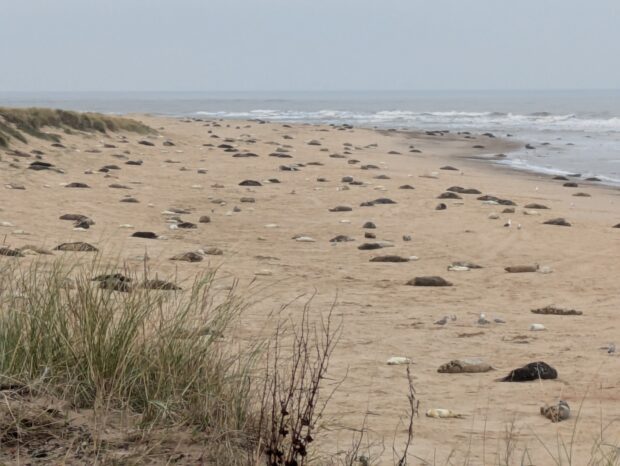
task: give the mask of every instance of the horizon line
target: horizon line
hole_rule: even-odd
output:
[[[439,89],[426,88],[422,89],[328,89],[324,90],[316,89],[298,89],[294,90],[268,89],[241,90],[237,89],[215,90],[167,90],[163,89],[153,90],[0,90],[0,94],[62,94],[123,93],[143,94],[156,93],[171,94],[212,93],[240,93],[244,94],[257,93],[371,93],[369,92],[382,93],[415,92],[560,92],[575,91],[579,92],[586,91],[620,91],[620,88],[466,88],[462,89],[454,88]]]

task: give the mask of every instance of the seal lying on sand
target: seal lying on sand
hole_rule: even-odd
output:
[[[555,369],[544,362],[534,362],[513,370],[505,377],[498,379],[498,381],[507,382],[519,382],[536,380],[541,379],[556,379],[558,375]]]
[[[564,420],[568,419],[570,416],[570,408],[567,402],[561,399],[558,404],[550,406],[546,405],[546,404],[540,408],[540,413],[555,423]]]
[[[480,373],[495,370],[492,366],[479,359],[463,359],[461,360],[453,360],[440,366],[437,371],[440,373]]]
[[[426,417],[439,418],[452,418],[461,419],[465,417],[463,414],[460,414],[448,409],[435,408],[433,409],[429,409],[426,413]]]
[[[554,315],[583,315],[583,312],[572,309],[559,308],[551,305],[545,307],[536,309],[532,309],[531,312],[535,314]]]
[[[539,270],[539,266],[540,265],[537,264],[533,265],[521,265],[511,266],[505,267],[505,271],[509,273],[520,273],[535,272]]]

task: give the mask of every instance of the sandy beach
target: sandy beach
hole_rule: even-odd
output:
[[[620,345],[620,262],[620,190],[575,178],[555,180],[549,176],[506,170],[479,159],[506,152],[523,143],[474,134],[379,131],[359,128],[236,121],[190,120],[133,115],[159,132],[144,138],[135,134],[63,135],[63,149],[35,138],[0,152],[0,232],[4,245],[13,249],[32,244],[51,249],[64,242],[83,241],[98,247],[110,260],[120,258],[129,269],[142,270],[146,251],[149,269],[182,285],[207,267],[218,267],[220,287],[230,286],[234,278],[251,302],[233,338],[243,341],[271,334],[279,307],[290,302],[284,313],[296,317],[311,297],[311,315],[319,316],[335,304],[335,315],[342,319],[343,331],[330,365],[327,389],[342,379],[321,422],[320,455],[329,456],[350,448],[353,430],[365,425],[376,464],[392,464],[392,443],[400,447],[407,435],[408,411],[406,365],[387,365],[389,357],[408,357],[421,415],[414,420],[413,464],[460,464],[497,464],[512,447],[517,458],[527,449],[533,464],[555,464],[543,444],[556,453],[559,435],[568,445],[574,430],[573,464],[587,464],[597,438],[616,446],[620,440],[620,354],[601,349],[613,342]],[[516,383],[497,382],[513,369],[541,360],[558,370],[558,379]],[[451,360],[481,358],[495,369],[485,373],[438,373],[437,368]],[[573,416],[556,424],[540,414],[541,405],[568,401]],[[406,285],[412,278],[427,276],[441,276],[453,286],[429,287]],[[89,229],[75,231],[73,223],[58,219],[65,214],[83,214],[96,222]],[[582,315],[541,315],[530,312],[550,305],[580,311]],[[196,228],[170,228],[170,208],[182,209],[181,220],[195,224]],[[200,249],[208,252],[200,262],[172,261],[172,256]],[[424,415],[431,408],[446,408],[464,416],[442,420]],[[64,172],[27,169],[36,158],[33,150],[41,151],[39,158]],[[506,266],[539,266],[534,273],[508,273]],[[53,252],[70,260],[91,260],[87,253]],[[132,238],[135,231],[155,232],[159,239]],[[371,262],[372,258],[397,255],[403,262]],[[461,268],[447,270],[454,262],[470,262],[482,268]],[[40,260],[40,255],[22,258],[0,257],[0,262]],[[548,225],[543,222],[563,217],[571,226]],[[479,190],[479,194],[455,193],[454,187]],[[86,183],[88,188],[69,188],[68,183]],[[381,248],[362,250],[364,243],[375,243]],[[530,331],[531,324],[543,324],[543,331]],[[340,234],[351,241],[331,242]],[[491,201],[477,200],[481,195],[492,195]],[[443,326],[434,322],[451,315]],[[482,312],[489,323],[478,323]],[[120,202],[130,196],[138,202]],[[370,221],[377,228],[363,228]]]

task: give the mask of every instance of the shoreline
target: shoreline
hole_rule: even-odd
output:
[[[588,434],[598,431],[602,411],[611,436],[620,434],[620,399],[615,395],[620,384],[620,357],[599,350],[620,334],[617,316],[620,231],[612,227],[620,221],[619,193],[599,184],[567,188],[545,176],[515,175],[515,170],[466,158],[511,147],[499,137],[430,136],[420,133],[388,134],[357,127],[342,130],[324,125],[293,125],[240,120],[201,119],[192,121],[133,114],[160,134],[62,135],[64,149],[36,139],[13,147],[24,152],[42,151],[41,158],[65,172],[28,170],[33,157],[16,157],[2,150],[0,185],[4,195],[0,213],[7,246],[42,245],[49,249],[64,241],[86,241],[103,249],[107,257],[122,258],[129,270],[142,270],[146,251],[150,268],[161,277],[186,282],[209,267],[218,267],[222,276],[217,286],[227,290],[234,276],[251,304],[231,339],[247,343],[271,334],[272,314],[289,302],[283,316],[297,318],[308,298],[316,318],[333,304],[345,327],[331,363],[331,380],[348,374],[327,408],[318,440],[326,453],[350,444],[351,432],[367,419],[367,431],[381,440],[407,434],[399,422],[407,408],[407,379],[404,367],[385,364],[390,357],[410,357],[413,381],[423,412],[436,407],[462,412],[467,419],[415,418],[415,456],[441,462],[449,456],[480,462],[500,448],[507,423],[514,422],[518,439],[540,463],[547,457],[535,436],[553,445],[558,435],[571,436],[576,418],[555,425],[539,414],[540,405],[563,397],[576,412],[587,393],[579,419],[580,436],[574,448],[575,461],[585,465],[592,446]],[[495,382],[497,378],[531,361],[545,361],[558,370],[558,380],[516,384]],[[439,374],[437,368],[450,360],[481,357],[496,370],[487,373]],[[87,214],[96,224],[80,232],[58,217],[67,213]],[[533,315],[530,310],[552,305],[584,311],[580,316]],[[420,287],[406,284],[421,276],[442,276],[452,287]],[[171,260],[172,256],[199,249],[217,251],[194,263]],[[505,267],[535,264],[552,273],[507,273]],[[483,268],[459,271],[447,269],[455,261],[473,261]],[[180,219],[196,226],[184,230],[169,212],[171,208],[181,209]],[[133,231],[153,231],[157,240],[132,237]],[[544,224],[553,218],[566,218],[571,227]],[[399,256],[399,263],[372,261],[379,256]],[[68,182],[87,183],[89,189],[66,189]],[[490,194],[515,206],[477,198]],[[532,322],[544,324],[546,332],[529,331]],[[480,194],[455,193],[454,187],[479,190]],[[434,323],[447,314],[457,317],[444,325]],[[1,258],[27,264],[35,258]],[[23,183],[25,190],[4,188],[11,183]],[[76,261],[91,259],[82,253],[72,253]],[[53,257],[36,256],[39,261],[64,256],[55,250]],[[359,249],[366,242],[380,245],[375,249]],[[482,312],[492,322],[477,323]],[[583,189],[592,197],[572,196]],[[390,451],[379,459],[390,461]],[[486,453],[480,446],[488,438]],[[467,451],[472,437],[475,449]]]

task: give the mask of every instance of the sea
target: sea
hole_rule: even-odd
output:
[[[141,113],[180,117],[235,119],[256,119],[279,122],[338,124],[346,123],[359,127],[411,130],[432,130],[467,131],[481,133],[489,132],[518,141],[520,148],[508,153],[505,159],[493,162],[519,169],[551,174],[579,174],[598,177],[605,183],[620,186],[620,89],[616,90],[444,91],[223,92],[63,92],[46,93],[0,92],[0,106],[37,106],[116,114]],[[526,143],[535,148],[526,149]]]

